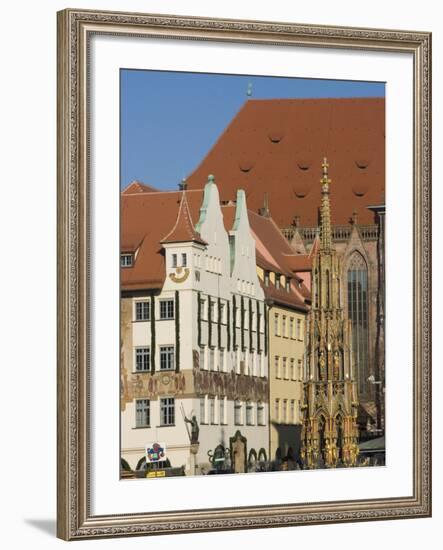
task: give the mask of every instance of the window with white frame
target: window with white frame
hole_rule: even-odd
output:
[[[241,364],[241,352],[239,348],[237,348],[236,353],[236,370],[237,374],[240,374]]]
[[[160,300],[160,319],[174,319],[174,300],[172,299],[164,299]]]
[[[297,319],[297,339],[301,340],[302,339],[302,335],[301,328],[302,328],[301,323],[301,319]]]
[[[138,301],[136,302],[135,303],[135,321],[146,321],[150,320],[150,302],[148,301]]]
[[[187,265],[187,255],[186,253],[182,253],[182,267],[186,267]]]
[[[300,358],[298,361],[298,380],[302,380],[303,376],[303,370],[302,361]]]
[[[276,336],[280,336],[280,326],[279,315],[280,314],[276,313],[274,315],[274,333]]]
[[[207,423],[206,406],[206,396],[201,396],[200,399],[200,422],[201,424],[205,424]]]
[[[226,412],[227,414],[227,397],[225,396],[221,396],[219,400],[219,412],[220,424],[224,424],[223,425],[227,423]]]
[[[287,320],[286,315],[283,315],[282,318],[282,335],[283,337],[287,337]]]
[[[276,289],[279,289],[280,287],[281,276],[280,274],[276,274],[275,279],[275,285]]]
[[[129,254],[127,253],[125,254],[121,254],[121,267],[132,267],[133,265],[133,254]]]
[[[160,398],[160,423],[162,426],[175,425],[175,399],[171,397]]]
[[[265,424],[265,410],[264,405],[260,400],[257,404],[257,424],[261,426],[264,426]]]
[[[290,421],[293,425],[295,422],[295,400],[292,399],[290,402]]]
[[[296,380],[295,360],[294,358],[293,358],[291,358],[290,361],[291,379],[292,380]]]
[[[135,424],[137,428],[142,427],[150,427],[150,399],[136,399],[135,404],[136,418],[136,422]]]
[[[167,345],[165,346],[160,346],[160,370],[171,370],[175,368],[174,361],[174,345]]]
[[[135,347],[135,370],[138,372],[145,372],[150,370],[151,366],[150,347]]]
[[[224,367],[224,350],[225,349],[221,348],[218,350],[217,369],[218,371],[222,372],[225,370]]]
[[[214,371],[215,369],[215,352],[214,348],[210,348],[209,351],[209,370]]]
[[[209,412],[210,424],[214,424],[216,423],[215,412],[215,399],[212,395],[210,398],[209,396]]]
[[[287,422],[287,399],[283,399],[282,404],[282,421],[285,425]]]
[[[263,377],[265,376],[265,357],[263,352],[261,352],[260,355],[260,376]]]
[[[173,253],[175,254],[172,254],[171,259],[171,264],[173,268],[176,268],[178,264],[177,259],[177,254]]]
[[[200,311],[201,319],[203,320],[207,320],[207,302],[206,298],[202,297],[201,299],[200,297]]]
[[[274,418],[277,423],[280,422],[280,399],[278,398],[275,399],[274,408]]]
[[[289,379],[288,373],[287,362],[287,357],[283,357],[282,359],[283,371],[283,378],[287,380],[288,379]]]
[[[216,322],[215,311],[215,303],[213,300],[209,299],[209,311],[210,317],[208,318],[214,322]]]
[[[280,358],[279,356],[275,356],[274,359],[274,366],[275,374],[276,378],[281,378],[280,363]]]
[[[264,282],[266,287],[268,287],[270,282],[270,278],[269,271],[265,271],[264,276]]]
[[[289,329],[290,334],[290,338],[293,339],[295,338],[295,332],[294,319],[292,316],[290,319],[290,331]]]
[[[243,423],[242,412],[242,403],[240,400],[236,400],[234,406],[234,424],[237,425],[242,425]]]
[[[226,309],[225,304],[224,302],[220,302],[219,309],[219,321],[224,324],[226,324]]]
[[[254,419],[253,415],[254,409],[253,404],[251,401],[247,401],[246,406],[246,425],[248,425],[250,426],[254,424]]]

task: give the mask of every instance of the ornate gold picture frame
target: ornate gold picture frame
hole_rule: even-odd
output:
[[[58,520],[58,536],[66,540],[137,535],[148,535],[376,520],[427,517],[431,515],[431,250],[431,34],[424,32],[319,26],[288,23],[211,19],[196,17],[107,12],[69,9],[58,13],[58,366]],[[121,37],[139,40],[148,39],[160,42],[166,39],[192,41],[196,44],[245,44],[269,47],[316,48],[320,53],[335,49],[362,55],[366,52],[410,55],[413,68],[413,126],[411,167],[413,172],[412,208],[412,231],[405,236],[411,251],[413,291],[406,301],[411,307],[413,323],[411,368],[412,424],[405,429],[412,433],[411,494],[400,496],[276,504],[275,499],[271,502],[245,506],[233,501],[233,506],[198,507],[167,511],[154,508],[132,512],[95,513],[92,504],[95,498],[91,486],[92,467],[90,449],[94,436],[91,420],[91,400],[95,399],[91,386],[91,352],[94,317],[91,313],[91,247],[93,228],[90,151],[95,144],[91,142],[91,82],[95,68],[91,61],[91,42],[94,36]]]

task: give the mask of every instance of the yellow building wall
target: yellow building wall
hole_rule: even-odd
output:
[[[298,451],[302,417],[300,407],[302,402],[303,380],[303,365],[305,346],[305,327],[306,317],[305,313],[273,304],[269,311],[269,353],[270,419],[270,459],[276,458],[276,453],[279,448],[281,458],[287,457],[288,449],[292,448],[295,456]]]

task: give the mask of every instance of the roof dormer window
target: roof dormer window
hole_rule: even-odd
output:
[[[132,267],[133,265],[133,258],[134,260],[133,254],[129,253],[123,253],[125,254],[121,254],[121,267]]]

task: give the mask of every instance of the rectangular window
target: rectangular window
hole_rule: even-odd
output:
[[[298,361],[298,380],[302,381],[302,361],[300,358]]]
[[[263,377],[264,377],[266,373],[265,364],[265,356],[262,352],[260,355],[260,376]]]
[[[285,315],[283,315],[282,318],[282,335],[283,337],[287,337],[287,319]]]
[[[200,301],[200,309],[201,319],[203,320],[207,320],[207,301],[205,298],[201,298]]]
[[[276,274],[275,283],[276,289],[279,289],[280,287],[280,277],[282,277],[278,274]]]
[[[215,303],[213,300],[209,300],[209,312],[210,316],[209,319],[215,322],[216,321],[215,316]]]
[[[135,320],[138,321],[145,321],[150,320],[150,302],[146,301],[140,301],[135,303]]]
[[[301,319],[297,319],[297,339],[301,340],[302,339],[301,330]]]
[[[279,356],[275,356],[274,363],[275,370],[275,374],[276,378],[281,378],[280,365],[280,358]]]
[[[234,406],[234,421],[235,425],[242,425],[242,405],[241,401],[237,400],[236,399]]]
[[[290,338],[294,339],[295,337],[294,323],[294,319],[292,316],[290,319]]]
[[[290,403],[290,421],[293,425],[295,422],[295,400],[291,400]]]
[[[175,425],[175,399],[170,397],[166,398],[160,398],[160,422],[162,426]]]
[[[280,336],[280,329],[279,316],[280,315],[276,314],[274,316],[274,333],[276,336]]]
[[[174,361],[174,346],[160,346],[160,370],[171,370],[175,368]]]
[[[131,254],[121,254],[121,267],[132,267],[133,263],[133,255]]]
[[[176,268],[178,264],[177,263],[177,254],[172,254],[172,267],[175,268]]]
[[[215,412],[215,398],[210,396],[209,401],[210,420],[211,425],[216,423]]]
[[[267,286],[268,288],[270,280],[269,276],[269,272],[265,271],[264,280],[266,288]]]
[[[150,347],[139,347],[135,349],[135,355],[136,371],[139,372],[149,371],[151,367],[150,356]]]
[[[168,300],[160,300],[160,319],[173,319],[174,317],[174,300],[170,299],[166,299]]]
[[[186,253],[182,253],[182,267],[186,267],[187,265],[187,255]]]
[[[291,380],[296,380],[295,362],[295,359],[291,357],[290,362],[291,376]]]
[[[224,372],[225,371],[224,358],[224,349],[219,349],[218,356],[217,367],[220,372]]]
[[[248,401],[246,404],[246,424],[249,425],[253,425],[254,421],[253,416],[253,406],[252,402]]]
[[[215,369],[215,352],[214,348],[210,348],[209,353],[209,370],[214,371]]]
[[[264,406],[262,402],[258,402],[257,405],[257,424],[261,426],[264,426],[265,424],[265,413]]]
[[[287,362],[287,357],[283,357],[282,359],[283,365],[283,378],[287,380],[288,379],[289,379],[288,373]]]
[[[226,424],[226,411],[227,397],[225,396],[221,396],[219,402],[219,413],[220,423],[222,424]]]
[[[282,420],[285,425],[287,422],[287,399],[284,399],[282,403]]]
[[[201,397],[200,398],[200,423],[202,424],[206,424],[207,420],[206,413],[206,400],[204,396],[203,396]]]
[[[136,427],[148,427],[150,424],[150,401],[147,399],[136,399]]]
[[[278,399],[275,399],[275,406],[274,417],[276,422],[280,422],[280,399],[276,398]]]
[[[222,323],[226,324],[226,311],[225,304],[221,302],[220,301],[219,314],[219,321]]]

